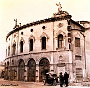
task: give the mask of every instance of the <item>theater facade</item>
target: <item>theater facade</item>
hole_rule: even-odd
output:
[[[12,31],[7,34],[6,39],[6,50],[5,69],[5,74],[4,79],[9,80],[27,81],[32,82],[42,82],[45,74],[50,71],[54,71],[55,72],[59,75],[60,72],[68,72],[70,76],[69,79],[69,80],[74,81],[79,81],[84,79],[85,77],[85,66],[86,68],[85,59],[85,38],[83,33],[85,32],[85,28],[77,22],[76,23],[73,19],[72,21],[72,16],[67,12],[66,11],[62,11],[60,7],[58,7],[58,12],[53,14],[54,15],[50,18],[40,20],[23,25],[22,26],[17,24],[17,19],[15,19],[15,26]]]

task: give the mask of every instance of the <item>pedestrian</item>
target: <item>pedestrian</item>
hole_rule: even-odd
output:
[[[60,87],[63,87],[64,82],[64,78],[62,73],[61,71],[59,76],[60,82]]]
[[[67,88],[68,84],[68,81],[69,75],[66,71],[64,74],[64,82]]]

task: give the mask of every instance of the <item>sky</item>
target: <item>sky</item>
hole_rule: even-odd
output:
[[[6,36],[11,30],[12,32],[14,25],[15,27],[15,23],[14,19],[18,19],[17,20],[18,25],[20,22],[21,24],[22,25],[33,22],[34,21],[40,20],[52,17],[53,15],[53,13],[57,13],[58,9],[58,6],[57,8],[56,3],[61,3],[62,9],[63,11],[67,11],[71,16],[72,14],[72,19],[75,21],[90,21],[90,0],[0,0],[0,61],[3,61],[6,57]]]

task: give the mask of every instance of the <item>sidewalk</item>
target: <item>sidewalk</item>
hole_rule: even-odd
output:
[[[83,86],[90,87],[90,82],[82,82],[80,83],[74,83],[68,84],[71,86]]]
[[[83,82],[82,85],[85,86],[89,86],[90,88],[90,82]]]
[[[45,86],[43,82],[31,82],[17,81],[12,81],[1,79],[0,78],[0,83],[4,83],[4,82],[8,84],[8,83],[11,84],[15,84],[22,85],[20,84],[25,85],[31,85],[29,84],[33,85],[33,84],[37,86],[50,87],[52,87],[59,88],[60,86],[58,82],[57,86],[49,86],[47,83]],[[90,88],[90,82],[83,82],[81,83],[72,83],[70,84],[69,82],[69,86],[66,88],[83,88],[81,87],[86,88]],[[64,87],[63,86],[63,88],[64,88]]]
[[[75,83],[69,84],[69,86],[70,88],[74,87],[76,88],[85,87],[83,88],[88,87],[90,88],[90,82],[83,82],[81,83]],[[43,82],[30,82],[38,85],[44,85]],[[59,83],[56,85],[59,86]],[[47,83],[46,85],[48,85]]]

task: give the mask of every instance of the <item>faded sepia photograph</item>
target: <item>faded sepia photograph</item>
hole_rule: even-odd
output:
[[[90,0],[0,0],[0,88],[68,88],[90,88]]]

